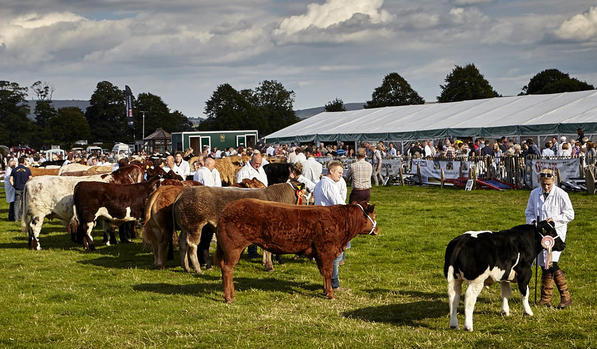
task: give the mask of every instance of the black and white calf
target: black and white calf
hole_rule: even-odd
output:
[[[473,313],[476,301],[484,285],[490,285],[496,282],[500,282],[503,302],[502,309],[502,314],[509,316],[509,307],[508,302],[511,292],[510,281],[518,282],[518,288],[522,296],[522,302],[525,315],[534,315],[528,303],[529,291],[528,285],[532,275],[532,264],[534,259],[542,249],[541,242],[542,238],[547,235],[556,238],[557,234],[551,222],[542,221],[536,225],[520,225],[507,230],[497,232],[483,231],[469,231],[453,239],[446,248],[444,272],[448,285],[448,293],[450,312],[450,328],[458,328],[457,312],[463,281],[467,281],[468,285],[464,298],[465,314],[464,330],[473,331]],[[553,251],[564,250],[565,244],[557,237]]]

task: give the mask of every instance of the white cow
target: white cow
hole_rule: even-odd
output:
[[[73,198],[74,188],[77,183],[84,181],[108,182],[112,181],[112,176],[106,176],[102,179],[102,175],[97,175],[93,176],[78,177],[66,176],[44,176],[34,177],[26,183],[24,191],[21,228],[24,233],[28,233],[30,248],[40,250],[39,236],[45,217],[48,216],[60,219],[67,226],[73,215]]]

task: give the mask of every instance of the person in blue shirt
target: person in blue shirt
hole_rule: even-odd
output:
[[[23,156],[18,159],[18,166],[11,171],[9,180],[11,185],[15,188],[15,199],[14,203],[15,211],[15,220],[17,221],[21,219],[22,211],[22,198],[25,185],[28,180],[32,178],[31,172],[29,168],[25,167],[25,161],[26,157]]]

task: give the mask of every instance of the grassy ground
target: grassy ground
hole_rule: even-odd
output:
[[[499,192],[410,187],[386,187],[372,190],[372,201],[376,203],[380,236],[357,236],[347,254],[347,262],[340,270],[341,286],[353,289],[348,293],[340,293],[331,301],[321,297],[322,281],[314,263],[304,259],[294,261],[289,257],[271,273],[264,272],[257,260],[242,259],[235,271],[236,299],[231,305],[223,303],[219,269],[208,271],[202,275],[184,273],[174,260],[168,270],[153,270],[151,252],[137,239],[135,243],[106,247],[100,245],[95,253],[85,253],[80,246],[74,245],[57,222],[45,223],[41,239],[43,251],[30,251],[17,223],[6,221],[7,205],[0,190],[0,329],[0,346],[31,347],[311,347],[499,347],[508,348],[541,346],[547,342],[552,347],[596,347],[597,320],[596,263],[597,197],[578,194],[570,195],[578,217],[569,226],[567,247],[560,264],[566,272],[573,299],[570,309],[561,311],[533,306],[535,317],[522,317],[520,294],[514,289],[510,317],[500,317],[499,286],[483,289],[475,310],[475,333],[449,330],[446,283],[443,277],[443,258],[446,243],[465,230],[504,229],[522,223],[528,191]],[[463,318],[461,305],[459,318],[462,329]],[[534,276],[530,286],[533,300]]]

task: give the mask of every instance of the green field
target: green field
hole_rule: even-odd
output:
[[[63,227],[55,221],[45,224],[40,240],[44,251],[27,250],[27,238],[20,231],[20,224],[6,221],[8,207],[0,190],[0,305],[0,346],[5,347],[231,347],[309,348],[362,347],[482,347],[597,347],[597,241],[597,196],[570,194],[577,218],[569,225],[567,248],[559,263],[566,273],[574,304],[565,311],[532,306],[535,317],[523,317],[519,292],[513,287],[510,317],[502,317],[499,285],[484,289],[477,303],[474,317],[475,333],[450,330],[443,262],[445,246],[454,237],[468,230],[501,230],[523,223],[528,191],[495,192],[413,187],[383,187],[372,190],[372,202],[376,204],[380,236],[359,236],[354,239],[345,265],[340,267],[341,285],[353,291],[337,294],[337,300],[328,300],[322,296],[322,280],[314,262],[285,256],[285,265],[275,265],[275,272],[265,272],[258,261],[243,258],[235,270],[236,299],[231,305],[223,302],[219,268],[200,275],[184,273],[178,265],[178,254],[167,270],[155,270],[150,250],[137,238],[134,243],[106,247],[100,244],[95,252],[89,253],[71,242]],[[460,329],[463,325],[462,297],[459,311]],[[533,301],[534,275],[530,287]],[[554,304],[560,300],[555,290]]]

